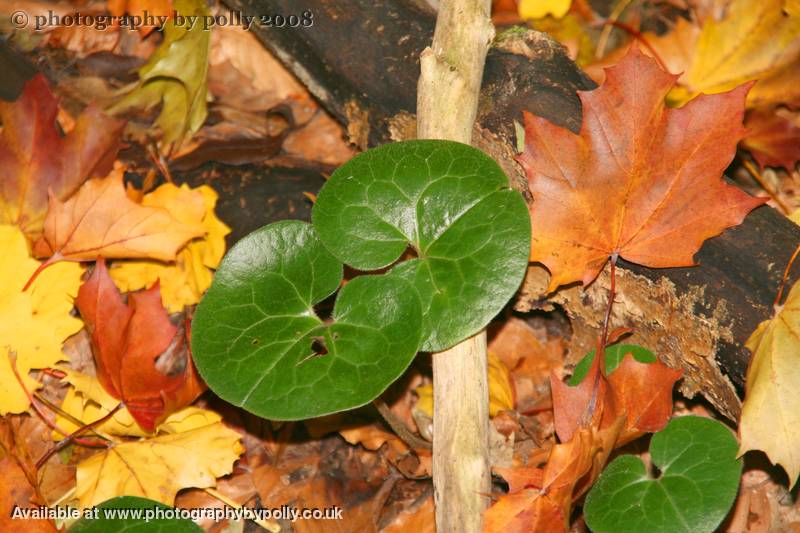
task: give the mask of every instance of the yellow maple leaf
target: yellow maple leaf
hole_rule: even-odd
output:
[[[59,414],[56,419],[56,423],[59,428],[69,433],[73,432],[83,425],[90,424],[104,417],[121,402],[104,390],[97,378],[66,368],[61,367],[58,369],[66,373],[64,381],[70,384],[61,406],[61,411],[84,423],[80,425],[73,422],[67,417]],[[132,417],[127,409],[123,407],[114,414],[110,419],[93,428],[102,434],[122,436],[138,436],[143,437],[148,435]],[[61,440],[64,436],[58,431],[54,430],[52,436],[53,440]]]
[[[57,362],[66,358],[61,349],[64,340],[81,329],[83,325],[82,321],[70,315],[80,282],[82,269],[78,264],[70,263],[57,264],[43,271],[27,291],[22,293],[22,287],[41,263],[31,258],[25,237],[17,227],[4,225],[0,229],[0,250],[4,251],[0,265],[0,361],[0,415],[25,412],[29,407],[29,401],[13,372],[11,357],[15,358],[16,368],[26,387],[31,392],[41,385],[28,375],[30,370],[55,366]]]
[[[782,465],[789,477],[791,487],[795,483],[800,473],[800,376],[800,283],[796,283],[792,288],[785,303],[777,312],[773,319],[762,322],[748,340],[746,346],[753,354],[746,377],[746,393],[739,428],[741,442],[739,455],[749,450],[763,450],[773,462]]]
[[[680,86],[672,90],[668,97],[674,104],[682,104],[700,93],[713,94],[728,91],[748,81],[759,80],[748,95],[748,106],[752,107],[800,101],[800,85],[797,80],[800,69],[800,17],[789,9],[784,10],[784,0],[765,0],[758,2],[747,0],[732,0],[722,20],[706,19],[699,33],[694,25],[680,19],[673,31],[659,38],[646,33],[646,38],[662,58],[671,72],[682,75],[679,79]]]
[[[491,417],[497,415],[500,411],[513,409],[514,405],[512,388],[510,378],[509,371],[505,364],[497,356],[490,352],[488,356],[489,402],[489,412]],[[433,417],[433,389],[431,384],[416,387],[415,391],[419,398],[415,407],[430,417]]]
[[[166,426],[170,430],[182,430],[175,433],[169,433],[152,438],[118,444],[94,455],[78,464],[76,475],[76,495],[82,508],[94,506],[110,498],[125,495],[149,498],[171,506],[179,489],[192,487],[205,488],[215,486],[217,478],[229,474],[233,468],[233,464],[244,450],[237,432],[225,426],[218,417],[214,422],[194,427],[198,424],[215,418],[191,412],[181,422]]]
[[[538,19],[550,15],[556,18],[561,18],[568,12],[571,5],[571,0],[520,0],[518,7],[518,13],[521,19],[525,20],[530,19]]]
[[[181,312],[186,305],[194,305],[210,285],[213,276],[212,272],[219,264],[225,251],[225,237],[231,229],[218,219],[214,211],[218,196],[214,190],[206,185],[193,189],[184,184],[180,187],[167,183],[144,196],[141,202],[143,206],[164,208],[176,219],[188,225],[200,223],[207,232],[204,237],[193,240],[178,253],[175,263],[166,263],[153,260],[132,260],[115,262],[110,269],[111,276],[120,291],[127,292],[152,286],[159,279],[163,304],[171,312]]]

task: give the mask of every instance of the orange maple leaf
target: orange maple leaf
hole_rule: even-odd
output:
[[[43,237],[36,243],[35,252],[39,257],[51,257],[43,266],[59,260],[93,260],[100,255],[106,258],[148,258],[166,261],[175,261],[177,251],[189,241],[206,233],[199,219],[194,225],[178,222],[165,208],[143,206],[129,199],[123,186],[121,169],[117,169],[106,178],[89,180],[65,203],[51,195],[49,209],[46,217]]]
[[[695,265],[693,257],[704,241],[741,222],[747,213],[766,200],[748,195],[721,180],[722,173],[733,158],[737,144],[745,132],[742,121],[748,84],[722,94],[698,96],[681,109],[666,109],[664,99],[677,80],[634,46],[619,64],[606,70],[605,84],[593,91],[579,93],[585,111],[579,136],[531,114],[525,113],[525,152],[518,158],[526,172],[534,201],[531,208],[533,232],[530,260],[543,263],[551,273],[549,291],[575,280],[590,284],[613,255],[649,267],[674,267]]]
[[[27,82],[19,99],[11,103],[0,103],[0,117],[3,127],[0,143],[0,223],[16,224],[29,234],[37,234],[41,229],[47,207],[48,189],[55,198],[62,199],[70,195],[89,177],[106,175],[110,169],[119,148],[121,133],[125,123],[107,116],[96,107],[90,106],[78,117],[74,127],[66,136],[62,136],[57,126],[58,102],[52,93],[45,77],[39,74]]]

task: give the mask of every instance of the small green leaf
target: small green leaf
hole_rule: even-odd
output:
[[[314,307],[336,291],[342,279],[343,266],[323,246],[311,225],[298,221],[283,221],[263,227],[238,242],[225,257],[210,288],[198,307],[192,325],[192,351],[197,368],[211,389],[222,398],[262,417],[277,420],[291,420],[319,416],[363,405],[376,397],[407,368],[417,351],[421,340],[422,312],[419,297],[411,284],[394,274],[360,276],[347,283],[339,292],[330,321],[317,317]]]
[[[587,496],[584,508],[585,521],[594,533],[638,533],[646,531],[657,531],[661,533],[705,533],[714,531],[726,515],[736,497],[742,465],[736,458],[738,446],[736,439],[726,425],[711,419],[693,416],[687,416],[672,420],[664,430],[654,435],[650,447],[651,461],[661,472],[659,477],[650,476],[639,457],[628,455],[620,456],[607,466]]]
[[[657,358],[655,354],[646,348],[637,345],[625,344],[616,344],[606,347],[605,352],[606,373],[611,374],[619,365],[624,358],[629,352],[633,356],[635,360],[641,363],[652,363],[656,362]],[[585,355],[575,367],[572,375],[567,383],[571,386],[576,386],[584,379],[594,359],[595,353],[594,349]]]
[[[320,192],[312,213],[313,221],[323,243],[339,260],[360,270],[382,269],[397,261],[410,245],[418,259],[400,263],[393,271],[415,284],[422,300],[425,323],[423,350],[440,352],[480,330],[500,311],[517,289],[527,268],[531,230],[526,204],[519,193],[508,188],[508,179],[498,165],[481,151],[464,144],[447,141],[417,140],[386,145],[362,153],[337,169]]]
[[[85,516],[79,520],[69,529],[69,533],[105,533],[112,531],[131,533],[202,533],[202,529],[189,519],[173,517],[174,509],[159,502],[145,498],[130,496],[122,496],[107,500],[96,507],[97,511],[97,518]],[[120,510],[128,515],[125,519],[116,514],[106,516],[106,510]],[[161,513],[158,518],[156,513]]]

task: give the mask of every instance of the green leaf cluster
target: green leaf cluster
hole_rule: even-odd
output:
[[[418,350],[443,351],[480,330],[500,311],[519,286],[526,269],[530,242],[529,216],[522,195],[508,188],[508,180],[494,160],[470,146],[448,141],[417,140],[387,145],[362,153],[336,170],[320,192],[312,213],[313,225],[297,221],[283,221],[265,226],[238,242],[225,257],[205,298],[200,302],[193,322],[192,345],[195,363],[209,386],[224,399],[266,418],[281,420],[309,418],[360,406],[375,398],[408,367]],[[365,273],[343,283],[344,265]],[[329,305],[338,289],[331,315],[326,317],[319,311]]]
[[[637,533],[647,531],[670,533],[712,533],[723,519],[735,500],[742,467],[741,461],[736,459],[738,444],[736,438],[725,425],[712,419],[694,416],[686,416],[671,420],[665,429],[653,436],[650,447],[650,454],[653,465],[661,472],[658,476],[649,473],[639,456],[622,455],[608,465],[587,496],[584,509],[584,515],[588,526],[594,533]]]

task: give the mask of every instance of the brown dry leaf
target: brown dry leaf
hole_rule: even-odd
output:
[[[420,477],[429,476],[432,471],[432,457],[429,450],[418,450],[412,451],[397,435],[381,428],[379,423],[372,423],[340,429],[339,433],[349,443],[355,445],[361,444],[365,449],[373,451],[381,451],[390,463],[394,465],[405,474],[412,477]]]
[[[41,230],[48,204],[48,194],[60,201],[70,195],[89,177],[105,175],[109,170],[119,148],[121,134],[124,122],[110,118],[91,105],[79,118],[69,134],[62,136],[57,127],[58,102],[50,90],[46,78],[40,74],[27,82],[20,98],[12,103],[0,102],[0,119],[3,125],[0,141],[0,223],[16,224],[30,235],[37,235]]]
[[[667,109],[663,100],[676,78],[660,69],[655,61],[634,47],[619,64],[607,70],[605,83],[595,91],[579,93],[585,114],[579,136],[531,114],[525,113],[525,152],[518,158],[528,176],[530,190],[533,196],[531,261],[542,262],[551,273],[549,291],[575,281],[591,284],[610,257],[620,257],[648,267],[694,266],[693,256],[705,240],[742,221],[748,212],[765,201],[752,197],[721,180],[723,171],[732,160],[738,143],[745,131],[741,125],[747,86],[722,94],[697,97],[681,109]]]
[[[424,500],[421,504],[415,506],[411,509],[405,509],[395,516],[393,520],[381,528],[381,533],[405,533],[409,532],[420,533],[435,533],[434,501],[432,495]]]
[[[46,264],[61,260],[73,260],[78,261],[93,260],[100,256],[107,258],[148,258],[174,262],[178,250],[192,239],[203,236],[205,231],[200,219],[191,224],[185,224],[173,218],[165,208],[145,207],[130,200],[126,195],[122,180],[123,174],[122,168],[117,167],[107,178],[89,180],[65,203],[51,196],[43,237],[36,243],[35,252],[41,257],[50,257]]]
[[[212,32],[209,56],[209,89],[222,103],[248,111],[267,111],[279,104],[286,103],[291,107],[295,125],[304,124],[312,118],[318,107],[307,91],[261,44],[252,32],[233,26],[219,26]]]
[[[541,396],[549,393],[549,379],[551,371],[559,369],[563,366],[564,350],[564,342],[562,338],[547,339],[543,342],[526,322],[513,316],[504,322],[488,345],[489,352],[496,355],[510,370],[510,374],[514,387],[516,408],[521,412],[526,412],[533,408]]]
[[[333,166],[338,166],[349,160],[356,155],[356,150],[344,138],[344,132],[340,124],[324,111],[320,109],[306,125],[289,133],[281,146],[288,156]]]
[[[540,477],[538,473],[532,475],[530,485],[541,481],[540,485],[502,496],[485,513],[484,531],[488,533],[513,532],[551,533],[555,531],[567,531],[573,501],[577,499],[599,475],[621,430],[622,418],[618,418],[615,423],[604,430],[599,430],[595,427],[581,427],[569,442],[555,445],[551,450]],[[514,487],[525,486],[522,481],[517,480]]]
[[[0,460],[0,470],[3,474],[0,478],[0,524],[0,530],[5,531],[18,530],[22,524],[26,533],[38,533],[42,532],[55,533],[57,530],[53,521],[41,519],[26,519],[22,520],[18,517],[13,518],[14,508],[19,507],[22,511],[37,507],[44,502],[37,502],[33,488],[30,484],[24,472],[11,456],[5,454]]]

